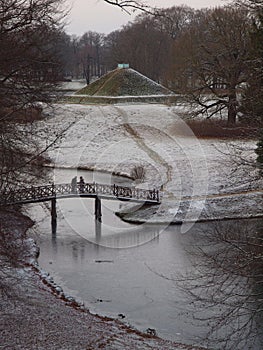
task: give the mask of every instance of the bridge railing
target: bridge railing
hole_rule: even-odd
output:
[[[133,187],[114,185],[100,184],[93,182],[94,183],[89,183],[73,185],[68,183],[58,184],[49,184],[51,185],[29,187],[7,192],[2,194],[0,200],[0,205],[4,205],[34,201],[48,200],[49,199],[71,195],[86,195],[103,196],[117,198],[124,198],[126,199],[148,201],[159,203],[160,201],[159,191],[154,189],[153,190],[143,189]]]

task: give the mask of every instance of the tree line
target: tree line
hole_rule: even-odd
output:
[[[261,93],[261,78],[259,72],[262,64],[258,49],[259,42],[258,32],[261,27],[258,16],[246,6],[233,5],[211,9],[195,10],[187,6],[175,6],[171,8],[160,10],[154,14],[145,12],[137,16],[134,21],[118,30],[106,35],[90,31],[79,37],[70,37],[65,34],[65,63],[67,75],[76,78],[85,77],[88,83],[93,79],[99,77],[107,71],[116,68],[117,64],[122,62],[129,63],[131,67],[152,79],[161,83],[175,92],[184,95],[193,103],[197,105],[196,114],[204,114],[211,118],[214,114],[226,114],[229,125],[235,125],[239,117],[251,122],[259,122],[261,109],[258,99],[256,105],[253,96]]]
[[[136,17],[134,21],[107,35],[90,31],[79,37],[67,35],[63,26],[63,0],[46,0],[42,3],[18,0],[0,1],[0,20],[2,24],[0,34],[2,55],[0,62],[3,106],[7,104],[19,109],[26,101],[30,104],[34,100],[45,101],[49,98],[51,90],[59,80],[84,78],[88,84],[108,71],[116,68],[118,63],[129,63],[131,67],[182,96],[192,104],[195,115],[201,114],[209,118],[216,114],[226,117],[229,126],[235,126],[237,121],[245,121],[257,125],[261,123],[262,57],[262,3],[258,0],[239,1],[228,6],[198,10],[183,5],[165,9],[151,9],[143,5],[141,1],[109,1],[128,11],[131,8],[142,8],[144,11]],[[20,81],[24,89],[22,105],[16,96],[21,95]]]

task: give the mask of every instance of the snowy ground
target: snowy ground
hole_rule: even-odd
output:
[[[136,222],[146,221],[151,223],[170,222],[174,223],[221,218],[230,218],[258,216],[262,214],[262,185],[256,178],[256,171],[249,166],[245,165],[240,166],[240,162],[249,163],[255,159],[255,141],[231,141],[208,139],[197,139],[181,117],[184,108],[180,106],[170,106],[150,104],[122,104],[113,106],[105,105],[72,105],[57,105],[55,109],[49,112],[49,118],[37,124],[39,128],[43,127],[57,134],[65,130],[56,146],[49,150],[49,156],[56,167],[65,167],[91,169],[129,175],[134,165],[143,165],[146,170],[146,178],[141,187],[150,188],[154,187],[163,189],[163,198],[162,203],[159,207],[143,208],[124,216],[124,219]]]
[[[92,350],[103,349],[111,350],[138,349],[142,350],[155,349],[160,349],[165,350],[172,349],[177,350],[194,348],[176,344],[143,334],[129,328],[117,321],[93,315],[76,307],[71,306],[71,302],[58,299],[56,296],[51,294],[49,288],[42,283],[38,275],[29,268],[27,269],[17,269],[12,271],[13,288],[12,293],[12,298],[3,298],[1,302],[1,343],[0,347],[3,349],[36,349],[40,350],[53,349],[68,350],[77,349],[81,350],[86,349]]]
[[[170,107],[162,105],[120,105],[116,106],[74,105],[59,105],[53,110],[49,110],[49,115],[46,120],[37,123],[38,135],[44,148],[52,138],[59,136],[59,141],[48,152],[50,158],[57,167],[69,167],[102,170],[129,175],[135,165],[143,165],[146,170],[146,182],[138,186],[147,187],[162,187],[163,193],[162,205],[156,207],[141,209],[126,215],[125,219],[130,221],[171,222],[192,221],[209,219],[257,216],[262,214],[262,187],[259,181],[253,181],[255,173],[248,168],[239,166],[231,157],[233,148],[236,152],[241,149],[242,158],[246,160],[253,159],[255,143],[251,141],[236,142],[209,140],[197,140],[180,117],[181,106]],[[50,288],[42,283],[40,274],[33,271],[30,267],[26,269],[11,269],[7,266],[1,269],[1,282],[7,284],[11,297],[3,297],[0,302],[1,318],[0,317],[1,340],[0,349],[106,349],[110,350],[139,349],[195,349],[190,347],[172,343],[134,331],[117,321],[96,316],[72,306],[72,301],[62,299],[57,295],[50,295]],[[14,223],[12,214],[9,221]]]

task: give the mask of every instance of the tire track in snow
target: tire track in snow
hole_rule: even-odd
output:
[[[173,170],[172,166],[168,164],[166,160],[155,151],[146,144],[144,138],[138,133],[136,129],[132,127],[130,123],[128,121],[128,116],[126,112],[120,108],[115,106],[112,106],[118,113],[123,119],[123,124],[122,124],[125,130],[129,133],[131,137],[136,143],[139,147],[142,150],[155,162],[159,164],[166,169],[166,181],[162,184],[161,189],[165,191],[165,186],[171,181],[172,177],[172,170]],[[170,198],[174,196],[172,192],[167,192]]]
[[[141,150],[142,150],[155,162],[159,164],[166,169],[166,181],[162,184],[162,189],[165,190],[165,186],[172,180],[172,170],[173,170],[172,166],[167,163],[165,159],[152,149],[146,144],[144,138],[140,135],[136,129],[132,127],[128,120],[128,116],[126,112],[119,107],[111,106],[113,110],[117,113],[116,119],[122,117],[122,125]],[[181,197],[180,200],[204,200],[208,198],[219,198],[236,196],[244,194],[244,195],[252,193],[263,193],[263,191],[258,189],[250,190],[246,191],[223,193],[213,194],[209,194],[193,196],[189,196]],[[171,191],[166,194],[170,197],[167,199],[173,199],[178,200]],[[101,113],[106,116],[105,112],[98,106]],[[120,120],[117,120],[117,122],[120,126]]]

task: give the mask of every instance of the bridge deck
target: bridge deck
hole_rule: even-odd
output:
[[[78,197],[95,198],[99,197],[101,199],[116,200],[129,201],[137,203],[154,204],[159,204],[160,202],[159,191],[154,189],[152,190],[140,189],[133,187],[126,187],[115,185],[111,185],[92,183],[78,184],[75,186],[68,183],[56,184],[41,186],[34,186],[7,192],[3,194],[0,199],[0,206],[8,205],[32,203],[48,201],[53,199],[74,198]]]

